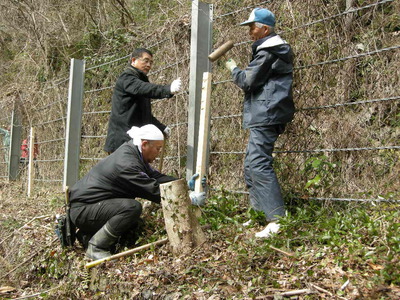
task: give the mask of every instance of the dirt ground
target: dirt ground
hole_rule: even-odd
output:
[[[54,231],[55,214],[63,212],[63,194],[36,190],[33,197],[27,199],[24,187],[21,183],[1,182],[0,209],[1,220],[0,235],[0,299],[22,299],[35,297],[42,299],[222,299],[400,299],[400,289],[397,285],[381,284],[371,281],[371,277],[383,267],[372,261],[361,262],[349,257],[349,265],[341,266],[333,262],[333,257],[328,248],[311,248],[306,251],[291,251],[280,244],[258,240],[253,237],[259,226],[244,230],[236,221],[228,216],[217,225],[213,224],[206,231],[207,243],[193,251],[190,255],[174,257],[168,244],[139,252],[131,256],[103,264],[88,270],[83,267],[88,261],[84,255],[84,250],[78,244],[72,249],[62,249]],[[142,215],[147,222],[143,235],[139,240],[137,246],[158,240],[166,237],[163,220],[159,207],[153,206]],[[398,260],[392,263],[398,266]],[[317,256],[316,249],[321,250]]]

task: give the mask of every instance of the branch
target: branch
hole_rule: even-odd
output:
[[[45,218],[50,216],[52,215],[42,215],[44,216],[40,216],[32,218],[32,219],[19,228],[17,229],[13,232],[4,238],[0,243],[0,245],[7,239],[13,235],[14,233],[19,231],[26,226],[32,222],[37,219]]]
[[[270,248],[287,256],[294,257],[294,254],[292,253],[287,252],[278,248],[272,247],[274,246],[269,246]]]
[[[327,290],[324,289],[312,283],[309,283],[309,285],[318,291],[321,292],[325,293],[332,297],[336,297],[340,299],[347,300],[347,298],[342,298],[344,297],[337,296],[333,294]]]
[[[57,236],[54,240],[52,240],[50,244],[41,249],[37,251],[33,254],[27,259],[21,263],[19,264],[10,271],[6,273],[6,274],[1,277],[2,278],[6,277],[8,275],[27,262],[31,260],[31,259],[37,255],[42,251],[52,244],[59,239],[58,238]]]

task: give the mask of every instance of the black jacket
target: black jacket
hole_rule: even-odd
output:
[[[163,85],[153,84],[149,82],[148,78],[142,71],[137,69],[130,65],[120,76],[117,80],[112,97],[112,106],[109,120],[107,137],[104,150],[108,152],[113,152],[122,144],[130,139],[126,132],[133,126],[141,127],[142,125],[153,124],[163,132],[166,126],[160,122],[152,115],[150,98],[154,98],[158,99],[165,98],[169,98],[173,96],[170,92],[170,85]]]
[[[252,45],[252,59],[247,68],[243,70],[236,68],[232,71],[233,80],[245,93],[243,117],[243,127],[247,128],[280,124],[284,124],[292,120],[295,110],[292,94],[293,72],[293,53],[290,46],[276,34],[272,34],[257,41]]]
[[[159,184],[176,180],[176,178],[162,174],[150,167],[151,166],[143,161],[142,156],[137,147],[130,141],[125,143],[109,156],[102,160],[89,171],[90,172],[70,188],[70,198],[71,204],[78,202],[85,204],[95,203],[104,200],[115,198],[134,198],[138,197],[158,203],[161,201]]]

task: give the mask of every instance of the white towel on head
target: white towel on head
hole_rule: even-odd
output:
[[[140,152],[142,151],[141,146],[142,139],[143,140],[158,140],[156,141],[164,140],[164,136],[162,132],[154,125],[150,124],[140,127],[132,126],[132,127],[127,133],[133,140],[134,145],[138,146],[138,148]]]

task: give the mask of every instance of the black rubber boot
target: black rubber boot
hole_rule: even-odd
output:
[[[93,234],[88,233],[84,232],[80,229],[76,232],[76,238],[84,249],[86,250],[88,248],[89,240],[92,238]]]
[[[86,256],[94,260],[105,258],[111,256],[110,247],[116,242],[119,237],[112,234],[107,226],[107,222],[89,241],[88,246],[86,253]]]

